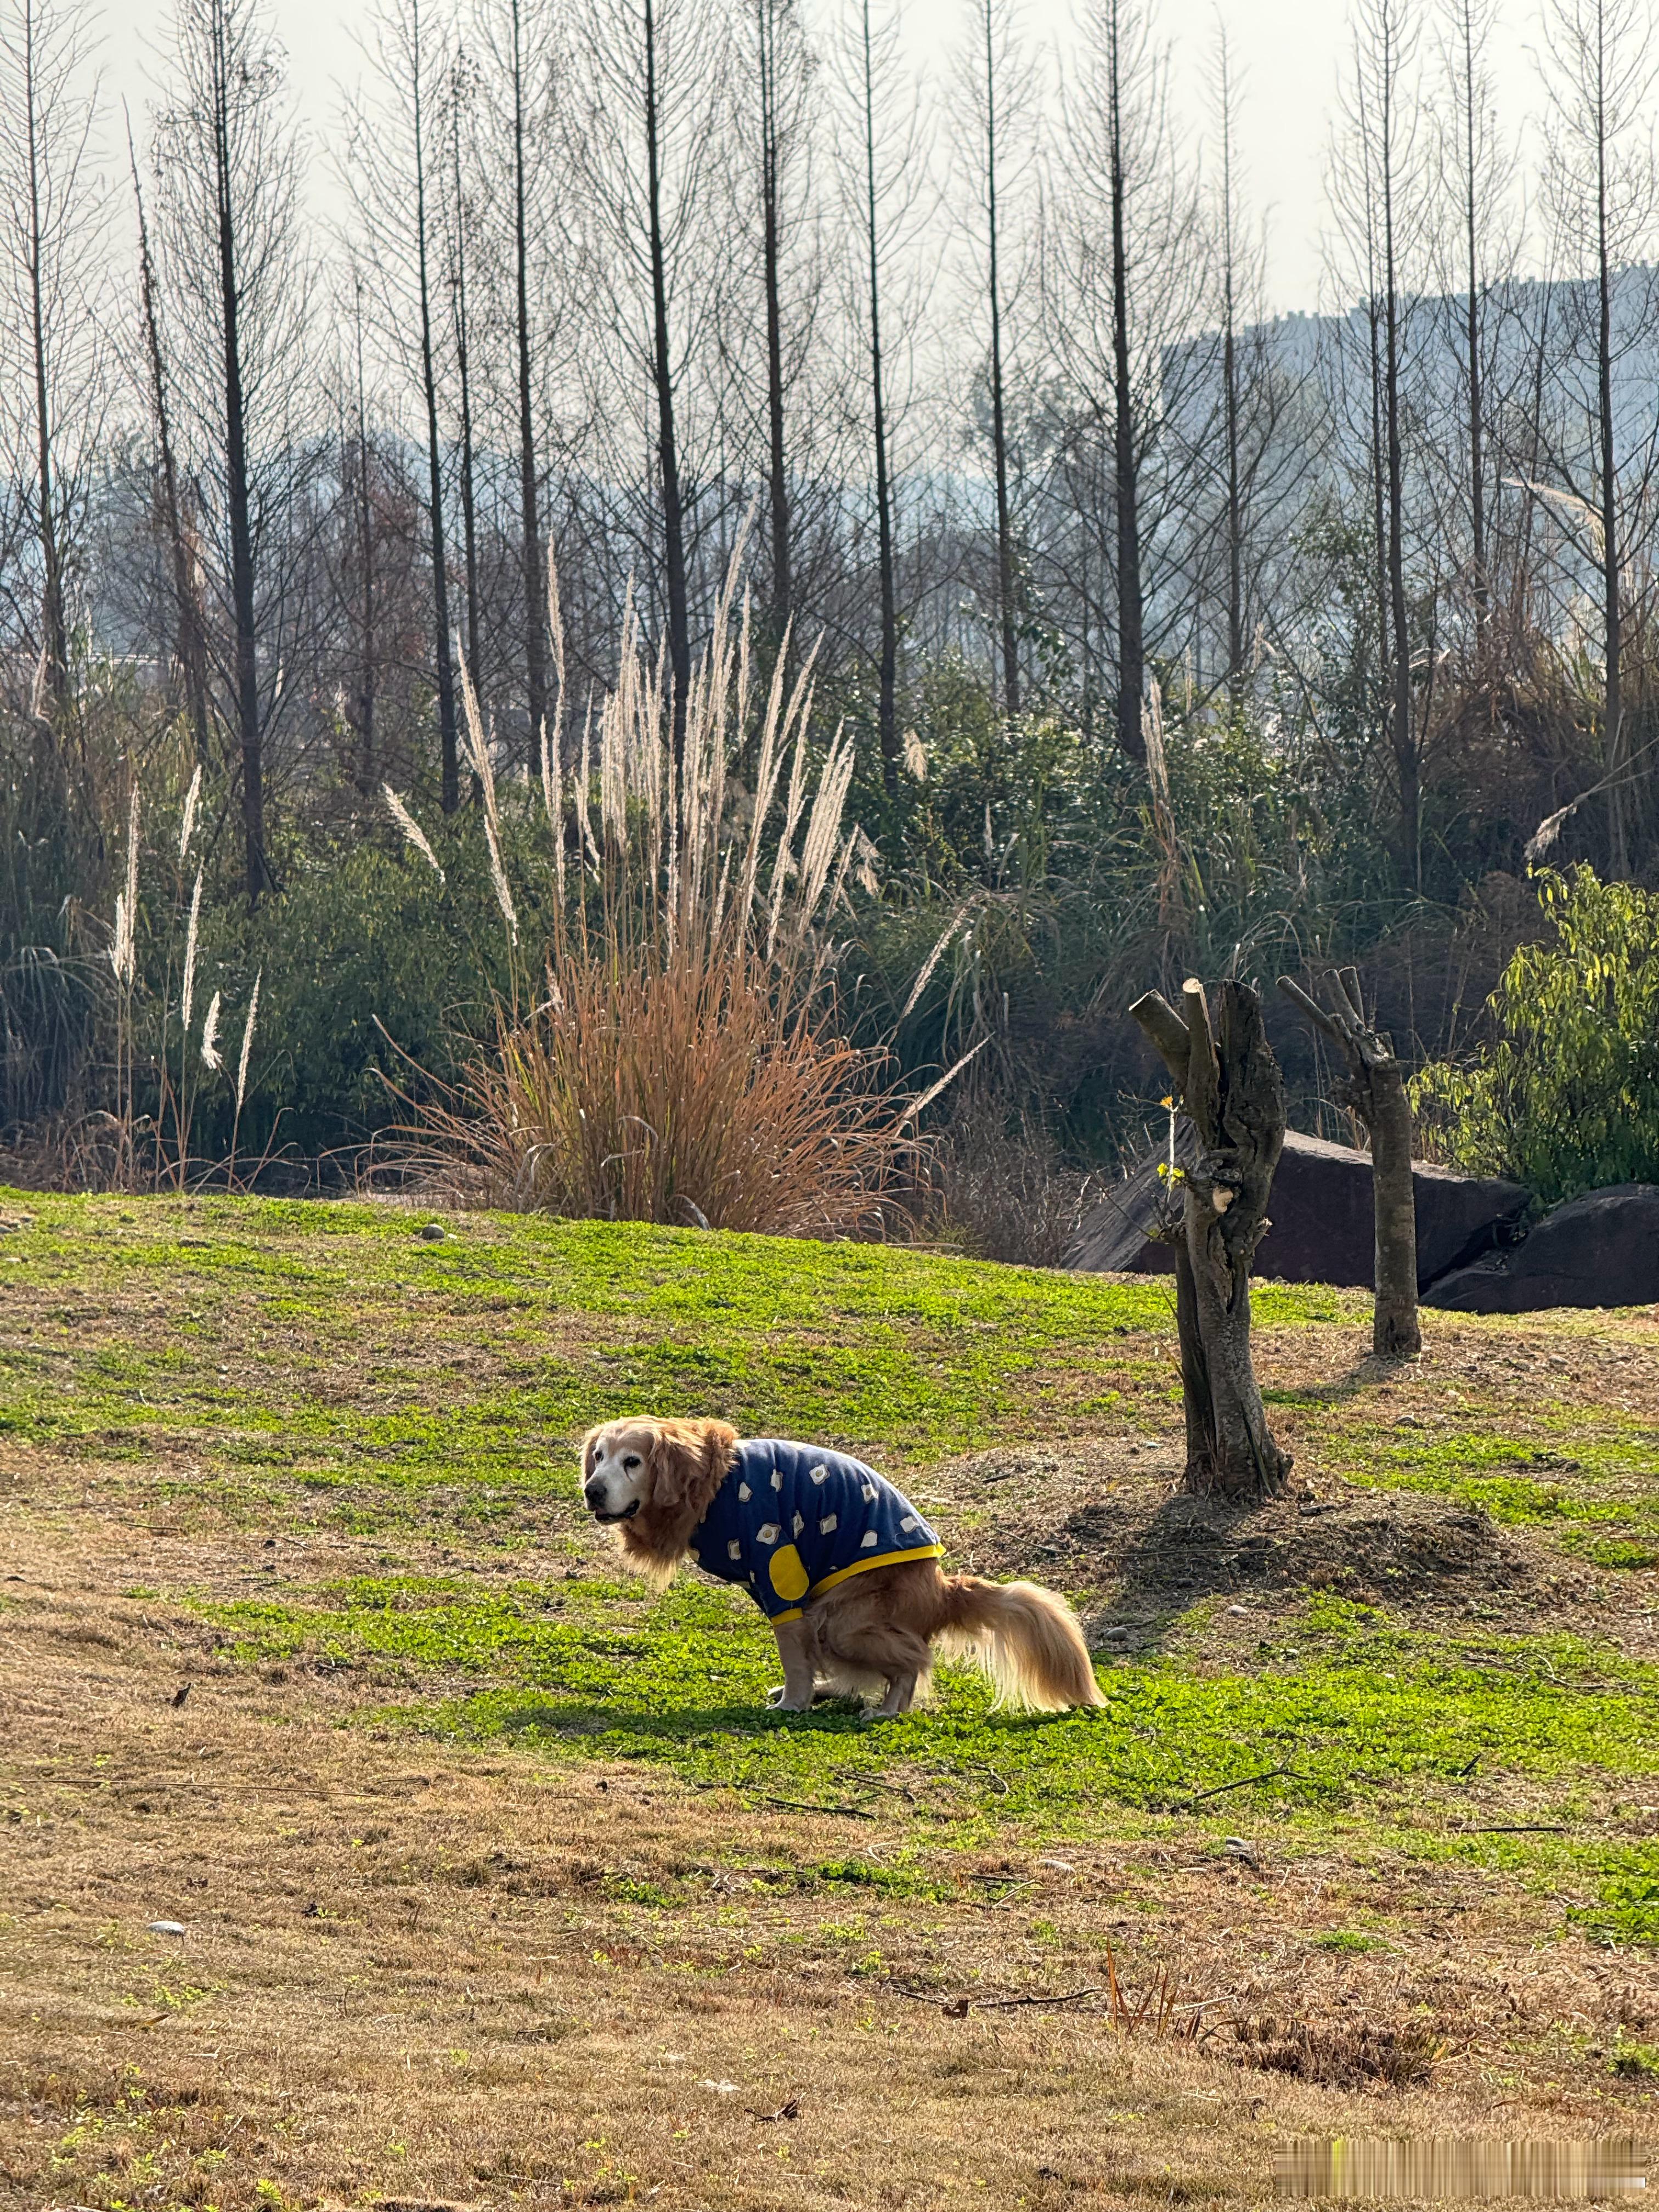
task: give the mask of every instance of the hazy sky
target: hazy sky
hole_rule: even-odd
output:
[[[1322,295],[1322,173],[1340,63],[1347,39],[1346,0],[1223,0],[1236,64],[1244,73],[1240,144],[1253,199],[1269,216],[1269,295],[1274,309],[1316,307]],[[275,0],[273,15],[287,46],[295,91],[304,113],[321,126],[333,112],[340,83],[356,79],[360,65],[353,30],[367,12],[359,0]],[[104,19],[107,37],[106,84],[140,111],[149,94],[155,46],[168,19],[167,0],[112,0]],[[1217,0],[1159,0],[1158,17],[1174,54],[1177,98],[1184,113],[1202,117],[1205,71],[1218,21]],[[1537,40],[1536,0],[1509,0],[1493,52],[1506,124],[1520,125],[1539,105],[1531,51]],[[905,26],[920,65],[961,33],[969,0],[904,0]],[[1073,18],[1072,0],[1026,0],[1025,22],[1032,38],[1061,41]],[[329,191],[321,164],[315,185],[321,204]],[[815,15],[836,4],[836,0],[816,0]]]

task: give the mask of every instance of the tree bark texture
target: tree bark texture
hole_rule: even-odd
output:
[[[451,811],[459,787],[457,715],[452,650],[439,416],[429,281],[428,223],[428,180],[423,116],[424,65],[418,2],[412,10],[413,149],[422,392],[426,420],[430,544],[433,579],[434,648],[441,756],[441,790]]]
[[[1164,1059],[1177,1097],[1199,1139],[1199,1156],[1182,1178],[1181,1234],[1176,1245],[1176,1305],[1188,1449],[1185,1488],[1249,1505],[1284,1492],[1292,1462],[1269,1432],[1251,1357],[1249,1273],[1255,1250],[1268,1224],[1266,1207],[1286,1126],[1282,1079],[1267,1039],[1258,994],[1244,984],[1228,981],[1220,987],[1219,1023],[1212,1029],[1203,986],[1187,981],[1180,1014],[1157,992],[1148,993],[1129,1010]]]
[[[468,214],[463,181],[460,135],[460,100],[457,90],[451,95],[451,149],[454,234],[451,280],[455,362],[459,410],[459,479],[462,512],[466,632],[465,651],[466,667],[476,697],[481,691],[480,599],[474,464],[474,442],[470,366],[470,328],[465,258]],[[459,757],[451,749],[445,749],[441,766],[441,805],[447,815],[455,813],[459,805]]]
[[[646,0],[644,12],[645,98],[649,239],[653,300],[653,356],[659,423],[659,449],[665,524],[665,576],[669,620],[669,656],[672,683],[672,737],[677,765],[682,754],[691,671],[689,605],[684,540],[684,509],[674,412],[674,383],[670,339],[661,191],[656,28],[653,0]]]
[[[1373,1351],[1380,1358],[1393,1360],[1413,1358],[1420,1352],[1413,1157],[1413,1117],[1401,1066],[1386,1034],[1377,1032],[1365,1019],[1358,973],[1348,968],[1334,977],[1328,1012],[1291,978],[1279,978],[1279,988],[1334,1046],[1344,1071],[1334,1089],[1339,1103],[1361,1116],[1370,1136],[1375,1231]]]
[[[175,646],[191,726],[198,763],[205,769],[210,764],[207,687],[205,623],[196,588],[189,551],[185,541],[177,465],[148,225],[135,158],[129,141],[139,238],[140,293],[161,475],[161,489],[173,574],[176,621]]]
[[[1421,860],[1419,766],[1413,709],[1410,641],[1404,565],[1403,453],[1401,381],[1401,305],[1396,254],[1395,196],[1396,185],[1393,133],[1394,70],[1391,63],[1385,72],[1381,139],[1382,239],[1385,290],[1383,319],[1384,351],[1382,393],[1386,456],[1390,699],[1389,727],[1398,778],[1402,861],[1409,881],[1420,887]]]
[[[771,619],[775,638],[781,643],[791,620],[793,595],[790,553],[790,518],[786,442],[781,299],[781,122],[777,60],[777,0],[757,0],[757,14],[761,100],[763,284],[765,299],[768,388],[769,496],[771,551]]]
[[[211,92],[216,225],[221,300],[228,519],[229,526],[234,646],[234,690],[240,750],[246,892],[252,907],[269,887],[264,816],[263,733],[258,678],[255,572],[246,441],[246,410],[240,332],[241,280],[238,267],[230,125],[233,71],[240,61],[230,50],[223,9],[216,7],[211,21]]]
[[[1129,333],[1128,257],[1127,240],[1127,185],[1123,153],[1119,27],[1115,5],[1110,21],[1109,136],[1114,386],[1114,455],[1119,664],[1115,715],[1118,741],[1127,757],[1142,763],[1146,759],[1142,720],[1145,659],[1144,607],[1139,524],[1139,485],[1133,362]]]
[[[1608,149],[1606,131],[1598,126],[1596,136],[1597,185],[1596,189],[1598,313],[1597,350],[1598,416],[1597,429],[1601,531],[1605,707],[1610,870],[1616,878],[1630,873],[1622,704],[1622,606],[1617,498],[1618,484],[1613,398],[1611,312],[1612,260],[1608,234]]]
[[[545,568],[540,532],[538,476],[535,444],[531,356],[526,192],[526,120],[524,110],[525,61],[519,0],[513,0],[511,15],[514,121],[514,258],[520,495],[523,533],[522,567],[526,630],[526,696],[532,757],[538,744],[547,703],[547,654],[545,632]]]
[[[61,547],[58,544],[46,331],[45,212],[43,202],[51,187],[42,174],[42,121],[36,82],[36,16],[33,6],[26,8],[23,24],[24,125],[27,134],[27,253],[34,390],[39,533],[42,562],[42,629],[46,689],[55,711],[67,705],[69,691],[67,622],[64,594]]]
[[[896,717],[897,629],[896,561],[880,319],[880,266],[878,213],[875,165],[874,71],[869,5],[866,0],[863,13],[862,46],[865,103],[865,142],[869,288],[870,346],[880,607],[878,734],[884,787],[890,799],[898,791],[899,744]]]
[[[1002,322],[999,262],[999,228],[995,45],[992,0],[986,0],[984,16],[986,40],[986,186],[988,221],[992,420],[998,539],[998,599],[1004,682],[1004,709],[1011,718],[1020,712],[1016,566],[1010,502],[1003,364]]]
[[[1465,165],[1465,222],[1468,289],[1466,329],[1468,386],[1468,425],[1471,496],[1471,556],[1478,656],[1485,657],[1490,606],[1486,541],[1480,268],[1477,195],[1477,112],[1474,18],[1472,0],[1462,0],[1459,24],[1463,50],[1462,116]]]

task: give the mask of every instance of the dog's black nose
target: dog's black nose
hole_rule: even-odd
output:
[[[599,1478],[589,1479],[584,1486],[584,1497],[586,1504],[590,1509],[596,1509],[604,1497],[604,1486]]]

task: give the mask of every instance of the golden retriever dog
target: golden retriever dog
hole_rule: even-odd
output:
[[[744,1439],[718,1420],[629,1418],[598,1426],[585,1437],[582,1456],[583,1499],[596,1520],[616,1529],[625,1563],[660,1589],[688,1557],[714,1576],[744,1587],[774,1626],[785,1679],[768,1702],[784,1711],[805,1711],[820,1695],[878,1693],[877,1718],[905,1713],[931,1673],[936,1644],[975,1661],[995,1685],[997,1704],[1048,1712],[1103,1703],[1079,1626],[1062,1597],[1026,1580],[1006,1584],[942,1572],[940,1540],[908,1498],[865,1463],[821,1448],[777,1439]]]

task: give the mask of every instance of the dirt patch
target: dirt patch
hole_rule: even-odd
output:
[[[1096,1589],[1107,1601],[1104,1620],[1144,1605],[1168,1611],[1208,1595],[1316,1589],[1431,1616],[1477,1602],[1522,1623],[1546,1613],[1559,1626],[1563,1610],[1588,1601],[1595,1583],[1558,1551],[1522,1532],[1499,1528],[1484,1510],[1447,1499],[1325,1483],[1322,1497],[1291,1496],[1248,1511],[1178,1492],[1179,1462],[1164,1451],[1100,1443],[1070,1453],[1049,1449],[985,1454],[948,1470],[966,1524],[961,1547],[976,1571],[998,1576],[1030,1574],[1074,1589]],[[994,1499],[996,1521],[981,1533],[973,1523]]]

